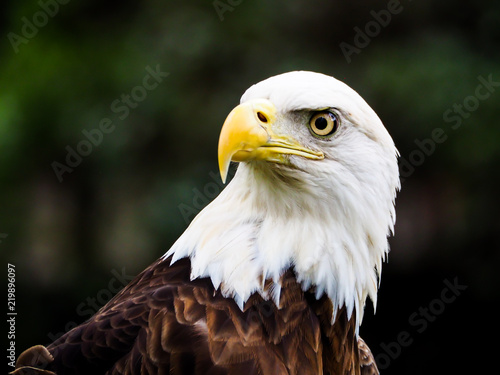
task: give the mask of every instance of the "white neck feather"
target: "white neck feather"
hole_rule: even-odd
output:
[[[292,266],[305,291],[314,285],[317,299],[326,293],[334,305],[333,323],[338,310],[345,305],[349,318],[355,310],[357,326],[361,323],[366,298],[370,295],[375,307],[382,263],[388,251],[387,237],[393,229],[395,219],[394,204],[397,170],[387,172],[387,168],[394,168],[395,154],[375,166],[367,162],[366,170],[352,174],[345,171],[348,166],[322,161],[323,168],[316,168],[316,175],[312,176],[303,169],[287,169],[279,165],[257,162],[241,164],[233,180],[215,200],[200,213],[164,257],[173,256],[172,262],[189,256],[192,265],[191,278],[210,277],[215,288],[220,288],[224,296],[234,298],[240,307],[254,293],[259,293],[266,299],[271,299],[278,305],[280,289],[279,278],[287,270]],[[264,292],[262,280],[274,280],[273,296]],[[380,168],[380,173],[374,173],[373,168]]]

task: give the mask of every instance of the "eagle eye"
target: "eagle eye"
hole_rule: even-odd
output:
[[[328,137],[334,134],[338,130],[339,121],[335,113],[328,111],[320,111],[322,112],[315,113],[310,120],[309,125],[311,131],[315,136],[324,137]]]

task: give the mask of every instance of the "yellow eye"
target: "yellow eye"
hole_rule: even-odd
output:
[[[329,111],[323,111],[315,114],[311,119],[309,123],[310,128],[314,135],[321,137],[327,137],[333,135],[337,131],[339,123],[337,116],[333,113]]]

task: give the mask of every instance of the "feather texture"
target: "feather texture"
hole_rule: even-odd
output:
[[[170,265],[171,258],[155,263],[139,275],[90,320],[72,330],[47,347],[37,346],[29,349],[18,358],[16,374],[97,374],[177,374],[181,375],[208,374],[248,375],[267,374],[279,375],[364,374],[367,367],[374,366],[368,359],[372,358],[369,349],[355,333],[356,328],[355,319],[347,317],[345,308],[340,310],[335,324],[331,325],[330,317],[333,307],[330,300],[326,297],[316,300],[313,290],[304,292],[292,269],[281,276],[280,307],[256,294],[252,295],[241,310],[233,300],[224,297],[207,278],[190,280],[191,263],[186,257]]]

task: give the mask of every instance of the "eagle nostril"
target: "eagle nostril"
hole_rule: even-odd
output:
[[[260,121],[264,123],[267,123],[268,122],[268,118],[263,113],[259,111],[258,113],[257,111],[257,116]]]

